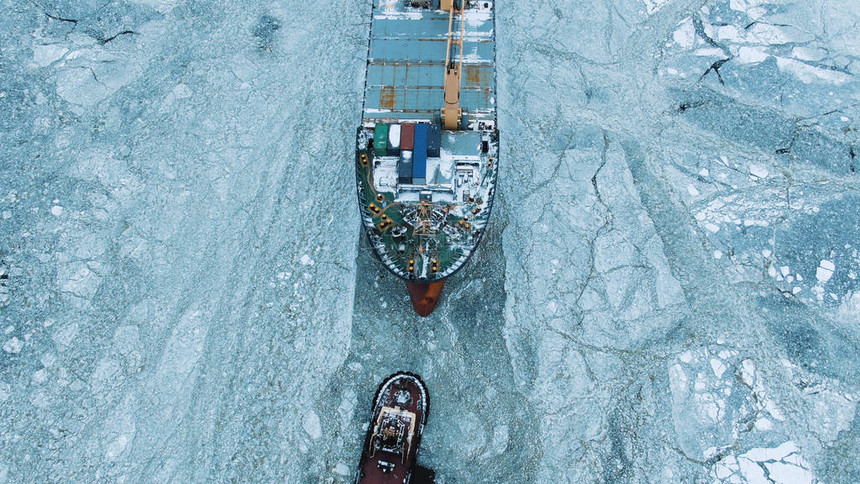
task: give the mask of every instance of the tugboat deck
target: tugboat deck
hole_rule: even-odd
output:
[[[407,373],[399,373],[389,377],[380,387],[374,401],[373,413],[360,462],[356,484],[402,484],[410,480],[414,471],[418,448],[429,411],[429,399],[426,387],[417,376]]]

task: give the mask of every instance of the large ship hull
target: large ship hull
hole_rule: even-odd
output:
[[[447,2],[443,0],[374,0],[362,122],[357,134],[355,163],[358,197],[362,219],[371,247],[386,268],[410,284],[410,294],[417,293],[435,306],[440,282],[457,272],[470,258],[485,232],[493,206],[499,158],[495,97],[494,2]],[[413,294],[416,311],[422,312]]]

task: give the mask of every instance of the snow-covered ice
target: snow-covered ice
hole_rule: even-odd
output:
[[[0,482],[352,482],[375,386],[396,369],[418,372],[430,387],[432,411],[419,457],[445,482],[860,482],[860,370],[860,136],[860,3],[850,0],[646,0],[498,2],[496,32],[501,174],[492,224],[472,261],[448,282],[437,312],[425,320],[414,316],[402,285],[377,263],[359,232],[351,154],[362,102],[370,1],[267,3],[163,0],[5,2],[0,3],[0,324]]]

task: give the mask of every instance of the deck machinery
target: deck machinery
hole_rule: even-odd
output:
[[[362,122],[358,131],[355,160],[358,195],[362,217],[373,250],[388,269],[408,283],[416,312],[429,314],[441,289],[441,282],[462,267],[480,241],[491,213],[498,165],[498,136],[495,103],[495,67],[494,4],[490,1],[458,0],[374,0]],[[423,297],[430,307],[418,308]]]

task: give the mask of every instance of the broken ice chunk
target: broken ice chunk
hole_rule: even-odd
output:
[[[750,179],[763,179],[768,176],[768,172],[767,168],[756,164],[752,164],[749,168]]]
[[[18,354],[22,350],[23,344],[17,337],[13,337],[3,345],[3,350],[8,353],[13,354]]]
[[[833,274],[835,270],[835,265],[832,261],[826,260],[821,260],[820,264],[816,270],[816,277],[820,283],[824,284],[829,281]]]
[[[302,420],[302,425],[307,434],[313,439],[316,440],[322,437],[322,433],[321,424],[318,416],[313,410],[309,410],[308,414],[305,414]]]

